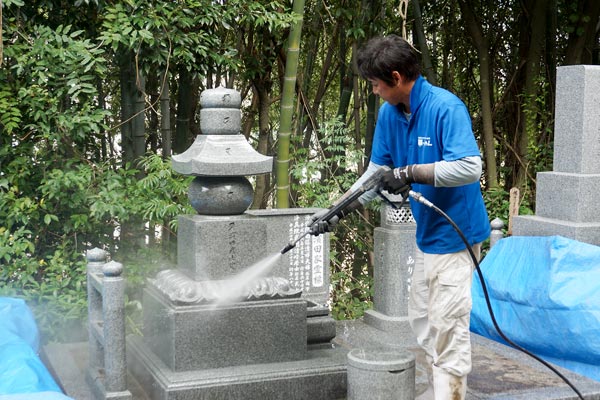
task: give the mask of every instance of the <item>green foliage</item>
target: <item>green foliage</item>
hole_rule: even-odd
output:
[[[236,1],[220,2],[201,0],[190,0],[179,2],[148,2],[144,0],[130,0],[109,5],[103,10],[102,31],[98,39],[115,52],[131,50],[147,59],[152,60],[153,66],[149,63],[139,66],[146,70],[157,65],[185,65],[189,70],[205,72],[208,63],[234,70],[240,69],[241,63],[235,41],[222,40],[231,32],[235,32],[234,27],[248,25],[258,28],[263,27],[270,31],[276,31],[287,28],[294,19],[285,3],[277,1],[262,2],[258,1]]]
[[[532,119],[529,135],[529,141],[527,151],[529,167],[533,176],[538,172],[552,170],[553,154],[553,127],[554,123],[552,109],[553,111],[553,104],[548,104],[551,92],[550,84],[542,79],[538,79],[536,83],[540,88],[540,94],[533,100],[536,112]],[[525,110],[527,115],[530,110]]]
[[[172,56],[172,63],[181,63],[192,69],[197,59],[213,56],[214,49],[219,48],[219,41],[211,27],[218,15],[221,7],[219,3],[207,1],[165,2],[158,3],[139,0],[132,0],[124,2],[117,2],[108,6],[104,10],[102,24],[102,32],[99,37],[101,41],[115,52],[127,49],[148,58],[161,65],[168,65],[167,59]],[[144,64],[141,68],[148,68],[151,64]]]
[[[510,208],[510,198],[508,192],[501,188],[496,188],[487,190],[483,194],[484,199],[490,220],[497,218],[500,218],[505,224],[505,231],[508,224]],[[519,206],[519,215],[530,215],[534,213],[527,200],[527,196],[522,196]]]
[[[322,124],[319,134],[322,139],[316,150],[299,149],[295,153],[297,157],[291,173],[297,183],[298,201],[300,206],[328,208],[347,191],[358,178],[357,165],[362,160],[363,152],[353,149],[351,131],[337,118]],[[367,253],[372,250],[372,241],[369,233],[376,221],[367,221],[356,215],[349,215],[336,228],[335,236],[331,239],[333,244],[330,255],[331,267],[332,303],[331,302],[332,315],[337,319],[350,319],[359,317],[372,306],[372,277],[367,273]],[[377,208],[378,202],[371,202],[369,208]]]
[[[89,40],[82,37],[83,31],[72,31],[71,26],[59,26],[54,29],[44,26],[33,26],[34,34],[24,38],[9,28],[8,33],[16,38],[4,51],[9,60],[10,71],[0,70],[0,74],[8,84],[0,89],[0,101],[9,111],[0,120],[7,132],[12,133],[18,127],[23,138],[45,140],[48,147],[56,148],[60,145],[84,144],[102,129],[102,122],[108,112],[98,109],[96,102],[97,94],[96,79],[106,72],[105,61],[102,56],[103,51]]]
[[[291,174],[298,183],[293,187],[299,194],[299,206],[318,207],[328,207],[346,191],[359,178],[355,167],[362,157],[362,153],[351,149],[352,134],[346,125],[337,118],[323,123],[320,129],[320,136],[324,138],[316,150],[300,148],[296,150],[296,162],[291,170]],[[325,154],[331,155],[326,159]]]
[[[186,203],[185,192],[189,179],[173,173],[169,163],[154,154],[142,159],[145,177],[138,180],[139,171],[130,168],[113,170],[109,164],[67,164],[62,169],[56,168],[43,175],[39,185],[28,197],[13,183],[4,178],[0,195],[0,234],[0,281],[4,283],[0,289],[1,295],[15,295],[25,298],[33,307],[42,330],[48,339],[61,339],[63,324],[84,318],[87,312],[85,293],[85,249],[92,247],[102,247],[115,250],[113,257],[126,266],[131,285],[139,285],[147,275],[162,266],[158,264],[160,249],[140,249],[134,254],[122,254],[122,249],[131,248],[116,232],[135,215],[141,215],[151,229],[149,235],[153,236],[155,225],[176,229],[175,217],[193,211]],[[15,163],[10,163],[9,169],[15,168]]]
[[[354,319],[362,317],[367,310],[372,309],[373,282],[373,278],[367,275],[361,275],[358,279],[353,277],[347,270],[340,269],[332,273],[331,278],[332,291],[331,308],[331,314],[333,318],[337,320]]]
[[[177,227],[177,221],[176,219],[178,215],[196,213],[188,203],[187,198],[187,191],[191,182],[194,177],[185,177],[174,173],[169,162],[165,161],[159,156],[154,154],[150,154],[139,162],[144,171],[146,176],[137,183],[138,196],[144,199],[143,207],[140,211],[143,218],[153,224],[165,224],[171,229],[175,231]]]

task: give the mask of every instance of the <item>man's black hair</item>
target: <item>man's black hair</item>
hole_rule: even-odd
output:
[[[364,79],[378,79],[391,86],[396,85],[396,80],[392,77],[392,72],[396,71],[405,78],[412,81],[416,80],[421,75],[421,70],[417,53],[407,41],[396,35],[392,34],[387,36],[372,38],[360,49],[357,60],[359,72]]]

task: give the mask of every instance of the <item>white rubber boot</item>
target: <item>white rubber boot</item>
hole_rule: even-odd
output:
[[[435,400],[464,400],[466,396],[467,384],[467,376],[456,376],[448,373],[434,365],[432,366],[433,378],[434,396]]]

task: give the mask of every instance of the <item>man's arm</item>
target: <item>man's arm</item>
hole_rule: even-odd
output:
[[[469,184],[477,181],[480,179],[482,171],[482,164],[481,157],[477,156],[469,156],[453,161],[440,161],[435,163],[434,174],[434,187],[454,187]]]
[[[470,156],[454,161],[441,161],[433,163],[423,164],[412,164],[402,167],[396,168],[385,173],[382,178],[383,188],[391,193],[399,193],[409,188],[411,184],[415,183],[432,185],[436,187],[454,187],[469,184],[477,181],[480,177],[482,168],[481,163],[481,158],[478,156]]]

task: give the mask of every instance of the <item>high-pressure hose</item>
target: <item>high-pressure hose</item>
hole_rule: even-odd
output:
[[[444,212],[427,199],[420,193],[409,190],[408,195],[416,201],[435,211],[449,222],[465,244],[467,249],[474,264],[480,280],[486,303],[493,325],[498,334],[510,345],[516,349],[528,355],[543,364],[563,380],[577,395],[581,400],[585,400],[583,396],[577,388],[562,374],[555,368],[543,359],[532,353],[510,340],[504,333],[499,326],[493,312],[489,296],[482,272],[480,268],[479,262],[473,251],[472,247],[460,229],[452,219]],[[381,196],[386,200],[385,196]]]

